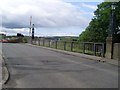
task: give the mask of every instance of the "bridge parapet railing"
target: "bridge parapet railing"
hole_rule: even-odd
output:
[[[92,55],[97,56],[104,57],[105,55],[105,43],[100,43],[86,42],[73,41],[69,41],[55,40],[48,39],[42,38],[37,38],[32,41],[34,43],[31,43],[36,45],[48,47],[58,49],[69,51],[81,53]]]

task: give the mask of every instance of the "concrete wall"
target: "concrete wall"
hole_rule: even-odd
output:
[[[113,59],[118,60],[120,61],[120,43],[114,43],[113,50]]]

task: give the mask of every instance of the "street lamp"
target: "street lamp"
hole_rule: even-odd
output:
[[[116,28],[115,25],[115,2],[112,2],[111,7],[112,10],[111,11],[110,23],[109,27],[109,31],[108,35],[109,37],[113,37],[113,36],[115,33]]]

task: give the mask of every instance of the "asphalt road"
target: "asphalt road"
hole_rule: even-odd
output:
[[[5,87],[10,88],[118,88],[118,67],[116,66],[105,63],[100,63],[96,61],[83,58],[66,54],[57,52],[51,50],[45,49],[38,47],[30,46],[22,44],[3,44],[3,52],[6,58],[7,58],[6,63],[7,61],[8,68],[10,72],[10,79],[6,85]]]

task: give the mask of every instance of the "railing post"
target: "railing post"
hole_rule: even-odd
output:
[[[39,45],[39,36],[37,39],[37,45]]]
[[[105,46],[103,42],[102,44],[102,57],[104,57],[105,50]]]
[[[43,47],[44,45],[44,37],[43,39]]]
[[[34,46],[36,43],[36,39],[34,39]]]
[[[40,38],[38,38],[38,44],[40,47]]]
[[[34,40],[34,45],[36,45],[36,37]]]
[[[81,50],[80,43],[79,41],[78,44],[79,52]]]
[[[57,50],[57,39],[55,42],[55,47]]]
[[[83,52],[85,55],[85,43],[83,41]]]
[[[35,39],[35,46],[36,44],[36,37]]]
[[[33,39],[34,43],[33,44],[35,45],[35,38],[34,41]]]
[[[33,38],[32,42],[34,46],[35,43],[35,40]]]
[[[49,48],[50,46],[50,40],[48,41],[49,43]]]
[[[36,45],[38,45],[38,38],[36,38]]]
[[[33,44],[32,39],[31,37],[30,39],[30,43]]]
[[[64,50],[66,50],[66,40],[64,43]]]
[[[31,40],[31,44],[33,44],[32,38]]]
[[[71,51],[73,51],[73,42],[71,42]]]
[[[35,38],[35,45],[37,45],[37,38]]]
[[[93,47],[94,52],[94,56],[96,56],[96,44],[94,42],[94,49]]]
[[[32,38],[32,44],[34,44],[34,40]]]

